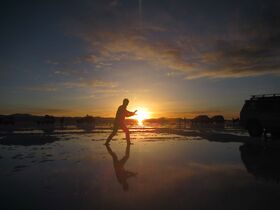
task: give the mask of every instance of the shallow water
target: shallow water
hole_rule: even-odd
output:
[[[233,130],[216,133],[207,133],[196,131],[184,131],[183,135],[178,135],[174,132],[165,133],[151,130],[135,130],[131,135],[134,145],[127,147],[123,133],[119,133],[109,147],[105,147],[103,144],[110,131],[105,129],[94,133],[63,133],[57,132],[53,134],[31,133],[17,133],[1,136],[0,143],[0,188],[1,205],[7,209],[134,209],[267,209],[279,209],[280,187],[279,181],[280,177],[280,144],[276,142],[265,143],[261,140],[253,141],[238,131],[234,132]]]

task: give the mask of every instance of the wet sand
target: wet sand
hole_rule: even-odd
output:
[[[119,133],[108,149],[103,144],[110,130],[101,130],[97,132],[56,132],[51,134],[35,133],[1,134],[0,139],[0,186],[1,206],[5,209],[211,209],[279,209],[280,185],[280,142],[275,140],[251,139],[243,132],[239,130],[197,130],[152,129],[148,130],[134,130],[131,135],[134,145],[127,147],[123,133]]]

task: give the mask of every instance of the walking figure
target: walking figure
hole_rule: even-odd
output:
[[[131,112],[126,109],[129,103],[129,101],[128,99],[124,99],[123,102],[123,104],[118,108],[114,122],[114,125],[113,130],[109,137],[108,137],[106,142],[105,145],[109,145],[109,143],[111,140],[116,134],[119,128],[120,128],[125,132],[126,136],[126,138],[127,144],[131,144],[130,139],[130,135],[129,130],[126,125],[125,122],[125,117],[130,117],[136,114],[137,110],[136,110],[133,112]]]

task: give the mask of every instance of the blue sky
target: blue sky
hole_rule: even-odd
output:
[[[116,108],[125,96],[131,100],[131,109],[138,107],[146,107],[152,112],[154,117],[190,117],[200,114],[223,114],[228,118],[237,117],[245,99],[254,94],[259,94],[280,92],[279,74],[280,70],[280,5],[278,1],[183,1],[91,0],[85,1],[47,1],[43,3],[36,1],[10,1],[1,7],[0,72],[1,79],[0,90],[1,99],[0,114],[21,113],[67,115],[75,116],[89,114],[101,116],[113,116]]]

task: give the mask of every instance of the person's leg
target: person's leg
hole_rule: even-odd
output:
[[[127,144],[131,144],[130,139],[130,134],[129,129],[125,126],[127,125],[122,125],[121,127],[124,132],[125,132]]]
[[[118,130],[118,126],[115,124],[112,132],[107,139],[105,143],[105,145],[109,145],[109,143],[111,140],[116,134]]]

